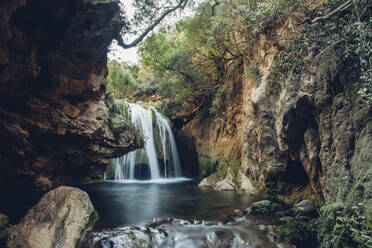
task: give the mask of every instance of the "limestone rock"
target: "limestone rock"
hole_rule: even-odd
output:
[[[235,191],[236,189],[236,188],[235,184],[234,184],[229,181],[225,179],[221,181],[217,183],[216,182],[215,188],[216,190],[221,191]]]
[[[224,82],[223,99],[219,107],[224,116],[217,120],[201,114],[190,113],[192,119],[186,122],[181,130],[195,143],[201,171],[213,168],[226,159],[237,158],[239,168],[243,173],[258,190],[272,189],[279,194],[287,194],[285,200],[292,201],[312,198],[317,205],[330,201],[344,201],[349,205],[354,202],[360,202],[367,206],[372,206],[372,172],[371,168],[372,154],[372,130],[371,105],[358,94],[358,87],[353,86],[354,79],[351,72],[355,70],[349,66],[354,63],[345,63],[336,48],[329,49],[320,56],[312,52],[303,58],[303,64],[299,70],[288,71],[287,77],[278,82],[281,88],[269,95],[265,90],[268,85],[268,80],[278,54],[278,46],[274,44],[271,32],[270,35],[263,34],[253,50],[251,56],[239,70],[244,71],[250,67],[257,66],[262,74],[261,84],[257,85],[252,76],[236,71]],[[292,33],[286,27],[275,27],[272,32],[286,41]],[[372,208],[367,208],[368,214],[372,215]],[[243,181],[238,174],[236,181]],[[235,150],[239,156],[233,156]],[[209,157],[214,159],[205,161]]]
[[[214,185],[218,182],[219,182],[220,179],[219,178],[218,173],[214,173],[209,176],[205,178],[199,183],[199,187],[214,187]]]
[[[253,186],[250,178],[245,175],[240,170],[239,173],[240,177],[238,178],[240,181],[240,189],[247,193],[257,193],[257,189]]]
[[[233,191],[237,189],[236,185],[234,181],[235,179],[233,175],[232,171],[229,166],[227,169],[227,171],[226,178],[221,181],[216,183],[215,185],[215,189],[221,191]]]
[[[299,203],[295,205],[295,210],[298,214],[303,215],[314,215],[316,212],[316,206],[313,200],[309,199],[305,200],[304,200]]]
[[[9,248],[53,248],[57,247],[62,248],[74,248],[77,242],[84,234],[87,229],[91,228],[97,218],[97,215],[87,193],[79,189],[71,187],[61,186],[45,194],[38,203],[29,210],[26,215],[19,224],[13,227],[9,236],[8,245]]]

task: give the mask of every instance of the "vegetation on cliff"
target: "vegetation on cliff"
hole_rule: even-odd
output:
[[[286,1],[282,0],[246,1],[226,1],[204,2],[195,9],[195,16],[179,21],[174,27],[160,29],[140,44],[139,53],[141,58],[140,65],[134,66],[112,62],[109,66],[108,90],[118,97],[139,101],[154,101],[174,119],[185,112],[196,122],[210,129],[216,128],[217,137],[222,132],[225,139],[233,139],[240,134],[239,115],[247,114],[250,118],[244,128],[238,159],[231,157],[226,145],[218,158],[215,154],[204,154],[201,160],[207,160],[201,170],[209,174],[216,172],[224,179],[229,167],[237,178],[241,171],[252,180],[253,185],[260,189],[271,187],[277,191],[282,184],[288,193],[292,186],[308,187],[319,203],[326,201],[345,201],[345,205],[331,220],[325,207],[321,212],[319,234],[322,247],[363,247],[361,243],[368,244],[366,237],[370,237],[368,230],[368,221],[363,222],[358,216],[369,215],[360,210],[357,215],[352,210],[357,202],[370,202],[370,193],[368,157],[361,147],[369,136],[370,107],[372,100],[372,25],[370,0]],[[253,95],[238,112],[228,116],[234,109],[230,102],[234,87],[238,88],[239,94]],[[218,144],[218,140],[203,129],[198,137]],[[237,74],[243,75],[242,81],[250,86],[244,92],[234,80]],[[291,223],[282,229],[283,236],[297,235],[290,230],[299,223]],[[109,78],[121,74],[121,84]],[[229,126],[235,128],[230,132],[227,124],[232,118],[238,119]],[[314,227],[300,224],[302,230],[308,230]],[[182,115],[182,121],[187,123],[190,119]],[[298,194],[290,200],[304,197]],[[340,230],[345,236],[335,235]],[[354,226],[356,220],[363,224]],[[367,168],[365,175],[360,172]],[[263,51],[256,51],[259,46]]]
[[[353,64],[354,84],[366,101],[372,101],[371,58],[372,22],[370,18],[371,8],[366,0],[350,1],[335,0],[329,1],[296,1],[268,0],[258,1],[252,5],[250,1],[222,1],[212,8],[210,2],[204,2],[197,7],[193,17],[180,21],[173,27],[163,29],[149,36],[140,46],[139,51],[141,59],[140,66],[130,66],[113,62],[109,64],[110,73],[108,79],[108,89],[120,98],[139,98],[143,100],[153,95],[160,95],[164,101],[169,101],[183,108],[198,105],[209,106],[208,113],[217,116],[221,110],[219,104],[224,83],[235,67],[242,67],[243,59],[249,55],[251,49],[258,43],[261,34],[267,34],[284,23],[292,29],[292,33],[283,47],[280,37],[270,37],[278,44],[280,52],[277,56],[276,61],[268,77],[268,84],[266,90],[268,94],[276,94],[287,77],[294,71],[298,72],[304,63],[306,56],[311,53],[321,55],[333,47],[343,54],[344,63]],[[254,77],[257,84],[261,81],[262,74],[258,66],[247,67],[247,73]],[[331,16],[325,15],[338,9],[340,5],[344,7]],[[110,79],[121,77],[117,84]]]

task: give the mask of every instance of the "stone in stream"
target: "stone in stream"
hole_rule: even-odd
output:
[[[216,224],[210,223],[207,226],[204,221],[191,221],[170,218],[166,219],[157,219],[143,226],[137,226],[117,228],[100,232],[91,232],[82,247],[97,248],[109,248],[113,247],[120,248],[127,248],[131,247],[140,248],[156,247],[167,248],[191,248],[196,247],[205,248],[209,247],[218,248],[276,248],[279,246],[285,248],[290,248],[285,244],[279,244],[271,240],[266,236],[265,232],[259,231],[253,226],[252,222],[247,220],[243,223],[238,221],[228,225],[219,223]]]
[[[312,216],[315,217],[317,213],[316,208],[316,206],[313,200],[309,199],[305,200],[304,200],[299,203],[295,205],[295,212],[299,214],[300,215],[308,216]]]
[[[247,215],[269,215],[273,214],[278,207],[278,204],[275,203],[268,200],[263,200],[254,203],[248,208],[246,209],[247,213]]]
[[[91,202],[87,193],[79,189],[71,187],[61,186],[49,192],[42,197],[40,201],[29,210],[26,215],[19,224],[11,228],[7,245],[11,248],[71,248],[75,247],[78,240],[84,236],[86,230],[92,227],[98,217]]]
[[[234,181],[234,177],[232,171],[230,167],[228,167],[227,170],[226,178],[219,182],[215,184],[215,189],[221,191],[235,191],[237,187]]]
[[[219,181],[219,177],[217,172],[214,173],[209,176],[205,178],[199,183],[199,187],[212,187]]]

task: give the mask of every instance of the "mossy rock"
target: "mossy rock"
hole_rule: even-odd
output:
[[[268,200],[261,200],[263,201],[256,202],[251,205],[247,210],[247,214],[256,216],[259,215],[271,215],[278,209],[279,205],[275,203]]]

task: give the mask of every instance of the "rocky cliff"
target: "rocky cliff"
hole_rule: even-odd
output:
[[[114,113],[110,114],[106,97],[105,80],[107,73],[107,48],[123,27],[124,21],[117,1],[89,1],[85,0],[49,1],[19,0],[15,1],[5,0],[0,2],[0,187],[4,193],[22,198],[17,192],[44,191],[56,186],[76,183],[92,171],[103,171],[110,158],[120,156],[140,146],[142,142],[136,132]]]
[[[326,201],[362,202],[367,205],[372,205],[372,158],[371,154],[372,126],[371,105],[357,93],[358,89],[353,83],[358,80],[354,61],[343,59],[343,54],[338,47],[332,46],[309,52],[290,51],[286,56],[296,57],[302,63],[288,63],[285,75],[278,73],[278,64],[283,64],[285,60],[282,55],[287,40],[291,38],[292,32],[302,27],[295,27],[287,22],[266,31],[258,37],[256,44],[245,56],[243,65],[234,71],[221,89],[219,96],[221,109],[219,116],[198,114],[182,128],[181,134],[194,143],[202,175],[206,176],[215,171],[208,184],[218,188],[220,184],[216,184],[216,174],[219,182],[233,174],[235,178],[227,180],[236,188],[252,192],[266,191],[277,195],[285,194],[287,200],[294,201],[310,197],[320,204]]]

